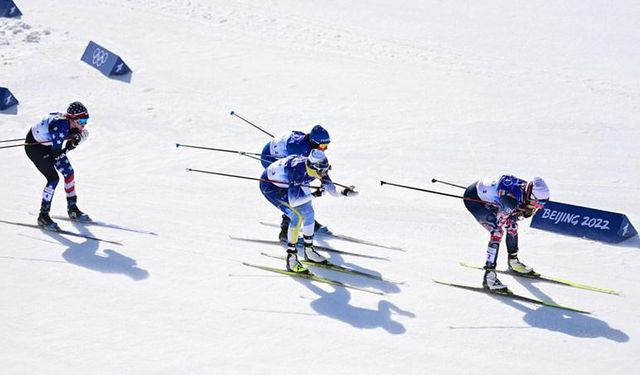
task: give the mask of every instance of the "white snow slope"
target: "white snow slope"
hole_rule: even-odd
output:
[[[521,225],[521,259],[542,273],[624,291],[616,296],[502,276],[502,280],[516,292],[593,311],[586,315],[502,299],[433,284],[435,278],[480,285],[482,272],[457,266],[459,261],[484,262],[487,234],[456,199],[380,185],[381,180],[460,194],[459,189],[429,183],[433,177],[466,185],[482,177],[508,173],[527,179],[540,174],[550,183],[553,200],[626,213],[637,229],[640,224],[640,129],[640,2],[629,0],[508,1],[366,0],[243,0],[34,0],[17,2],[25,16],[20,19],[0,19],[0,86],[8,86],[21,102],[17,110],[0,112],[0,139],[18,138],[50,111],[62,111],[73,100],[85,102],[91,114],[90,139],[69,155],[76,172],[79,207],[97,219],[156,232],[158,236],[59,222],[65,228],[125,243],[121,246],[44,233],[36,229],[0,224],[0,373],[5,374],[349,374],[633,374],[640,345],[640,246],[637,238],[616,246],[543,232]],[[332,240],[327,244],[348,251],[388,257],[389,261],[332,255],[332,261],[408,282],[399,286],[318,270],[319,274],[387,293],[382,296],[294,279],[246,267],[240,261],[283,267],[283,262],[261,256],[260,252],[284,254],[279,247],[230,240],[229,235],[276,239],[277,231],[258,222],[279,222],[280,213],[261,196],[256,182],[187,172],[188,167],[259,177],[260,163],[243,156],[174,147],[183,143],[259,152],[269,137],[228,114],[233,110],[275,134],[324,124],[333,138],[328,152],[334,181],[356,185],[361,195],[348,199],[321,198],[314,203],[318,219],[336,232],[404,248],[403,252]],[[20,148],[0,150],[0,219],[34,224],[44,181]],[[90,39],[119,54],[134,71],[130,82],[107,78],[79,59]],[[65,215],[64,190],[58,185],[52,214]],[[505,267],[506,251],[503,246],[498,264]]]

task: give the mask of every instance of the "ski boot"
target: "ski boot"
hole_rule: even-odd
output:
[[[331,234],[331,232],[328,228],[328,227],[321,224],[317,221],[314,221],[314,231],[315,233],[324,234]]]
[[[45,212],[41,211],[37,219],[37,225],[44,230],[57,232],[61,230],[57,223],[54,222],[50,217],[48,213],[49,212]]]
[[[73,221],[82,223],[86,223],[91,222],[91,218],[86,214],[79,210],[78,206],[74,204],[67,207],[69,208],[67,209],[69,218]]]
[[[328,259],[317,253],[313,245],[313,236],[304,236],[304,259],[309,262],[321,264],[328,264]]]
[[[279,234],[279,240],[282,242],[286,243],[288,239],[288,229],[290,221],[290,218],[286,215],[282,214],[281,230]]]
[[[292,272],[297,273],[301,273],[306,274],[310,271],[305,267],[298,261],[297,254],[297,249],[295,248],[295,244],[289,244],[289,248],[287,249],[286,270]]]
[[[509,254],[508,259],[508,268],[510,272],[517,274],[521,276],[529,277],[533,278],[541,276],[534,271],[532,267],[527,266],[518,260],[517,254]]]
[[[485,267],[485,273],[483,279],[483,285],[482,283],[484,289],[491,293],[502,294],[509,294],[510,292],[507,286],[503,284],[498,278],[494,268],[489,268]]]

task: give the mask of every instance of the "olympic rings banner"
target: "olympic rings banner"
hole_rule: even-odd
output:
[[[107,76],[117,75],[117,76],[126,74],[132,72],[130,69],[119,56],[92,41],[90,41],[84,52],[81,60],[92,66]]]
[[[12,94],[9,90],[9,89],[4,87],[0,87],[0,110],[4,110],[20,103],[19,102]]]
[[[0,17],[7,17],[7,18],[23,16],[21,12],[13,0],[0,0]]]
[[[629,238],[636,236],[638,234],[636,230],[624,214],[600,210],[551,201],[545,204],[544,208],[540,209],[534,216],[531,223],[531,227],[577,237],[582,237],[594,240],[610,243],[618,243]]]

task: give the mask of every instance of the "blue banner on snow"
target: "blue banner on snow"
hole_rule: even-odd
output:
[[[81,60],[94,67],[107,76],[118,75],[124,75],[132,71],[122,60],[119,56],[100,46],[92,41],[90,41],[84,52]]]
[[[4,110],[10,107],[19,103],[19,102],[16,97],[12,95],[8,88],[0,87],[0,110]]]
[[[531,223],[531,227],[572,236],[583,237],[594,240],[610,243],[618,243],[628,238],[636,236],[637,232],[626,216],[625,214],[611,212],[578,206],[557,202],[548,202],[544,207],[535,214]]]
[[[22,16],[22,14],[18,7],[16,5],[13,0],[0,0],[0,17],[17,17]]]

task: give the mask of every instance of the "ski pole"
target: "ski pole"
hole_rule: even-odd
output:
[[[439,180],[432,178],[431,182],[434,183],[440,183],[451,186],[456,187],[463,189],[466,189],[467,187],[460,185],[452,183]]]
[[[216,151],[232,153],[234,153],[242,155],[248,155],[261,156],[261,154],[259,153],[246,152],[242,151],[233,150],[217,148],[200,146],[188,145],[176,143],[176,148],[181,147],[199,149],[209,150]]]
[[[271,137],[274,138],[274,136],[268,132],[256,125],[242,117],[233,111],[231,111],[230,115],[238,117],[240,119],[246,123],[252,126],[266,134]]]
[[[188,172],[195,172],[209,174],[217,175],[235,178],[251,180],[257,181],[268,182],[283,184],[290,185],[290,183],[282,181],[264,179],[252,177],[224,173],[218,172],[201,170],[188,168],[185,170]],[[322,187],[318,187],[309,185],[301,185],[299,186],[311,188],[319,189]]]
[[[0,147],[0,149],[4,149],[17,147],[30,146],[39,145],[45,143],[52,142],[50,141],[44,141],[42,142],[24,143],[15,145],[5,146]]]
[[[2,140],[0,140],[0,143],[12,142],[17,141],[23,141],[26,139],[22,138],[17,138],[19,139]]]
[[[261,154],[241,151],[222,149],[209,147],[197,146],[178,144],[177,142],[176,147],[185,147],[190,148],[201,149],[217,151],[225,152],[234,153],[251,158],[255,160],[261,161],[266,160],[260,157],[254,156],[257,155],[261,156]],[[267,160],[266,161],[270,162],[271,161]]]
[[[493,205],[497,204],[490,202],[486,202],[479,199],[470,198],[436,191],[425,189],[414,187],[403,185],[381,181],[380,182],[381,186],[386,184],[387,185],[414,190],[435,194],[440,195],[466,200],[486,204]]]

